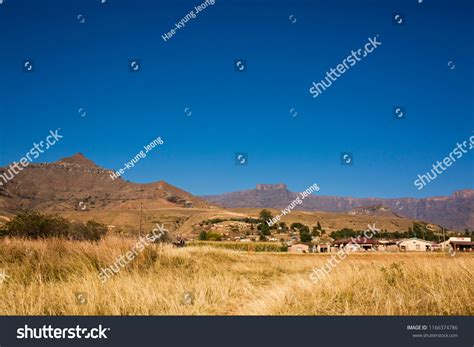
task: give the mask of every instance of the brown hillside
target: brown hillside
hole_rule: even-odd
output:
[[[47,211],[59,211],[83,209],[92,210],[117,209],[122,210],[137,209],[141,204],[150,209],[180,207],[190,207],[209,208],[209,203],[163,181],[146,184],[131,183],[120,178],[112,179],[110,175],[112,171],[99,167],[80,153],[53,163],[30,164],[0,189],[0,209],[12,212],[28,209]],[[0,175],[8,169],[0,168]]]

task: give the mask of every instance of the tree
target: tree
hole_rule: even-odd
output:
[[[292,229],[300,230],[301,229],[304,227],[304,224],[297,222],[295,222],[291,224],[290,227]]]
[[[294,223],[292,223],[290,227],[291,229],[295,229],[301,232],[302,231],[307,231],[305,232],[309,233],[309,228],[308,226],[298,222]]]
[[[262,221],[266,221],[272,219],[273,217],[270,211],[266,209],[264,209],[260,211],[259,216]]]
[[[260,226],[260,228],[261,234],[266,235],[270,235],[271,233],[270,234],[270,229],[268,225],[266,224],[268,223],[262,223]]]
[[[318,220],[316,228],[318,230],[322,230],[322,228],[320,223]]]
[[[312,239],[310,234],[306,231],[300,231],[300,238],[301,242],[310,242]]]
[[[318,237],[322,234],[321,233],[319,229],[318,230],[317,226],[313,226],[312,233],[313,236]]]
[[[347,228],[343,228],[343,229],[332,232],[331,231],[330,237],[336,239],[345,239],[358,236],[359,235],[357,234],[362,235],[362,232],[360,231],[354,231],[353,229]]]
[[[422,230],[418,223],[415,223],[414,221],[413,226],[413,232],[415,236],[416,237],[420,237],[421,239],[422,235]]]
[[[198,237],[198,240],[203,240],[201,241],[207,240],[207,235],[206,231],[202,230],[204,231],[201,231]]]

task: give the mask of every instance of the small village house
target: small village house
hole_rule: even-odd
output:
[[[321,243],[316,245],[316,249],[318,253],[328,253],[330,252],[331,244],[329,243]]]
[[[325,235],[321,237],[317,237],[313,238],[311,242],[313,245],[311,249],[312,253],[327,253],[331,252],[331,247],[333,239]]]
[[[456,251],[472,251],[474,247],[474,242],[472,242],[470,237],[450,237],[449,239],[445,241],[440,243],[440,246],[442,250],[448,249],[452,249]]]
[[[433,243],[422,239],[414,238],[405,239],[398,242],[398,247],[400,251],[427,251],[431,250],[432,244]]]
[[[454,250],[457,251],[463,251],[472,252],[474,247],[474,242],[468,241],[451,241],[451,244]]]
[[[346,239],[335,240],[332,245],[338,249],[347,248],[351,251],[357,251],[361,250],[366,251],[373,250],[377,250],[379,243],[377,240],[371,239],[364,237],[358,237],[360,238]]]
[[[392,252],[397,252],[399,249],[397,245],[397,240],[389,240],[381,239],[377,241],[379,242],[378,249],[379,251]]]
[[[295,245],[291,245],[288,249],[288,252],[297,253],[309,253],[309,246],[304,244],[293,244]]]

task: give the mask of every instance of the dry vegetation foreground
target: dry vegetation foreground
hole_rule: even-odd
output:
[[[99,269],[113,264],[117,256],[124,254],[132,248],[136,241],[112,237],[107,237],[98,243],[59,240],[29,241],[14,239],[0,239],[0,273],[3,269],[8,277],[0,286],[0,315],[474,315],[474,290],[472,285],[474,258],[473,254],[460,254],[453,257],[443,254],[352,254],[338,265],[326,279],[314,285],[309,278],[311,269],[325,265],[328,255],[242,252],[204,247],[169,248],[156,245],[149,246],[126,267],[103,285],[97,276]],[[78,300],[76,293],[84,293],[85,301]]]

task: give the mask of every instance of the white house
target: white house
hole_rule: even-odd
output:
[[[449,248],[451,247],[451,243],[454,241],[455,242],[471,242],[471,238],[469,237],[450,237],[449,239],[445,241],[440,243],[442,249]]]
[[[402,240],[398,242],[398,247],[400,251],[427,251],[431,249],[432,244],[433,243],[425,240],[419,239],[415,237],[416,238],[411,238]]]
[[[472,242],[470,237],[450,237],[449,239],[441,243],[440,244],[442,250],[449,249],[464,251],[472,251],[474,248],[474,242]]]
[[[294,245],[293,245],[288,248],[288,252],[301,253],[308,253],[309,251],[309,246],[304,244],[296,244]]]

